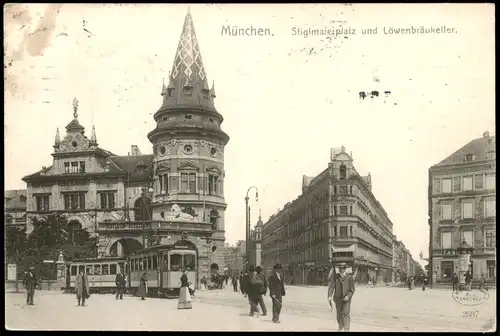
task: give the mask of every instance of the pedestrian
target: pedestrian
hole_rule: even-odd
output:
[[[236,275],[233,275],[231,279],[233,287],[234,292],[238,292],[238,279]]]
[[[201,280],[200,281],[201,285],[201,289],[204,290],[208,289],[207,288],[207,280],[205,276],[202,276]]]
[[[246,297],[247,297],[249,288],[248,289],[250,282],[250,277],[249,272],[245,272],[245,273],[243,276],[241,283],[242,294]]]
[[[81,269],[75,280],[75,290],[77,298],[78,306],[85,306],[85,302],[90,296],[90,288],[87,274],[82,270]]]
[[[469,271],[467,271],[465,275],[465,279],[467,287],[467,290],[470,291],[471,291],[472,287],[472,277],[473,279],[471,272]]]
[[[148,290],[147,285],[147,273],[145,272],[141,275],[140,282],[138,292],[139,297],[141,297],[141,300],[145,300],[145,298],[147,295]]]
[[[191,296],[189,290],[189,283],[187,275],[188,274],[186,270],[184,270],[183,274],[180,279],[181,281],[181,286],[179,296],[178,304],[177,308],[180,309],[192,309]]]
[[[225,277],[225,284],[227,287],[228,284],[229,276],[227,275],[223,276]]]
[[[485,275],[483,274],[481,274],[481,279],[480,277],[479,285],[478,289],[483,292],[483,293],[488,291],[488,287],[486,285]]]
[[[248,281],[245,292],[247,293],[250,310],[249,316],[254,316],[255,313],[259,314],[258,305],[260,298],[260,287],[263,283],[257,276],[254,266],[249,266]]]
[[[283,300],[282,299],[285,295],[285,290],[283,282],[281,273],[282,267],[280,263],[278,263],[273,267],[273,271],[269,279],[269,287],[270,295],[272,299],[272,308],[273,316],[272,321],[275,323],[280,323],[280,313],[282,308],[282,304]]]
[[[337,320],[339,331],[350,331],[350,312],[351,302],[355,289],[353,277],[346,273],[347,264],[342,263],[337,266],[340,274],[335,277],[334,283],[329,284],[328,293],[328,298],[335,304]]]
[[[245,294],[244,291],[243,287],[244,277],[245,273],[243,272],[242,272],[239,277],[239,284],[240,290],[243,295]]]
[[[407,282],[408,286],[408,289],[411,290],[412,290],[412,277],[409,277]]]
[[[122,270],[121,268],[119,272],[116,276],[115,281],[117,289],[116,295],[116,299],[123,299],[123,295],[125,291],[126,285],[126,280]]]
[[[25,289],[26,287],[27,295],[26,304],[29,305],[34,305],[34,302],[33,304],[35,290],[37,287],[38,282],[37,278],[35,274],[34,267],[30,267],[26,273],[23,282]]]
[[[452,291],[458,291],[459,278],[457,273],[454,273],[452,279],[452,283],[453,287]]]
[[[267,310],[263,297],[266,295],[267,291],[268,285],[266,277],[262,272],[262,268],[258,265],[255,269],[256,271],[256,275],[262,282],[262,284],[259,289],[260,295],[260,297],[258,303],[260,305],[262,312],[262,316],[266,316],[267,314]]]

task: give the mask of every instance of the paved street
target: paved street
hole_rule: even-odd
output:
[[[288,287],[280,324],[272,324],[271,316],[261,317],[249,317],[246,299],[240,294],[232,292],[229,288],[219,291],[198,292],[193,302],[193,310],[176,310],[177,300],[157,299],[140,300],[130,296],[118,301],[111,295],[94,295],[89,299],[87,307],[77,307],[75,296],[54,291],[36,292],[35,306],[26,306],[24,293],[7,293],[5,306],[6,310],[6,327],[10,329],[69,330],[149,330],[153,331],[170,330],[276,330],[299,331],[308,330],[321,331],[337,329],[336,322],[326,301],[326,287]],[[496,291],[491,291],[489,300],[480,306],[474,307],[461,306],[452,299],[450,291],[445,290],[411,291],[401,288],[358,288],[352,302],[352,331],[478,331],[491,330],[492,322],[496,313],[495,306]],[[463,311],[476,311],[473,317],[463,317]],[[266,296],[266,304],[271,308],[270,298]]]

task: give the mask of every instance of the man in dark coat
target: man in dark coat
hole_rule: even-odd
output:
[[[259,314],[258,305],[262,298],[261,291],[261,287],[265,284],[257,274],[254,267],[250,265],[249,272],[249,282],[247,285],[247,289],[246,291],[248,295],[250,307],[250,311],[249,316],[253,316],[255,313]]]
[[[232,283],[234,292],[238,292],[238,280],[237,276],[233,274],[233,276],[231,278]]]
[[[333,280],[330,284],[328,290],[328,299],[334,302],[336,310],[336,314],[339,330],[340,331],[350,331],[350,309],[352,297],[355,291],[354,279],[348,274],[346,272],[347,265],[343,263],[338,266],[340,274],[333,277]]]
[[[453,291],[458,291],[459,277],[457,273],[454,273],[452,279]]]
[[[248,272],[248,271],[243,275],[242,280],[240,286],[241,286],[242,292],[245,296],[246,297],[248,293],[249,289],[250,280],[250,276]]]
[[[244,289],[243,286],[244,288],[243,282],[244,284],[244,279],[245,273],[242,272],[239,277],[239,284],[240,290],[242,294],[246,294],[244,293]]]
[[[34,271],[34,267],[30,267],[28,271],[25,273],[25,277],[23,283],[26,289],[27,293],[27,299],[26,301],[27,305],[34,305],[33,301],[34,297],[34,293],[38,282]]]
[[[266,276],[262,273],[262,269],[259,265],[255,268],[256,272],[256,276],[261,280],[263,284],[259,287],[260,297],[258,303],[260,305],[262,312],[262,316],[266,316],[267,314],[267,310],[264,301],[263,297],[267,292],[267,290],[268,286]]]
[[[282,268],[280,263],[278,263],[273,267],[273,271],[269,279],[269,287],[270,295],[272,299],[272,308],[273,316],[272,321],[275,323],[280,323],[279,317],[282,308],[282,304],[283,300],[282,299],[285,295],[285,290],[281,273]]]
[[[126,280],[122,270],[120,270],[120,272],[116,275],[115,282],[117,287],[116,298],[117,299],[123,299],[123,295],[125,291],[126,287]]]

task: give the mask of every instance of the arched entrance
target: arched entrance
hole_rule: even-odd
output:
[[[136,240],[131,238],[124,238],[117,241],[111,246],[110,251],[110,256],[117,257],[125,257],[134,252],[138,250],[143,248],[142,244]]]
[[[214,263],[212,265],[211,263],[210,270],[210,275],[213,276],[214,274],[218,274],[219,268],[218,264]]]

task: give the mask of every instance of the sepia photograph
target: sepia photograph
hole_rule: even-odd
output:
[[[4,50],[4,238],[5,329],[9,330],[84,331],[485,332],[496,332],[496,151],[495,118],[495,4],[128,4],[112,3],[76,4],[10,3],[3,6]]]

